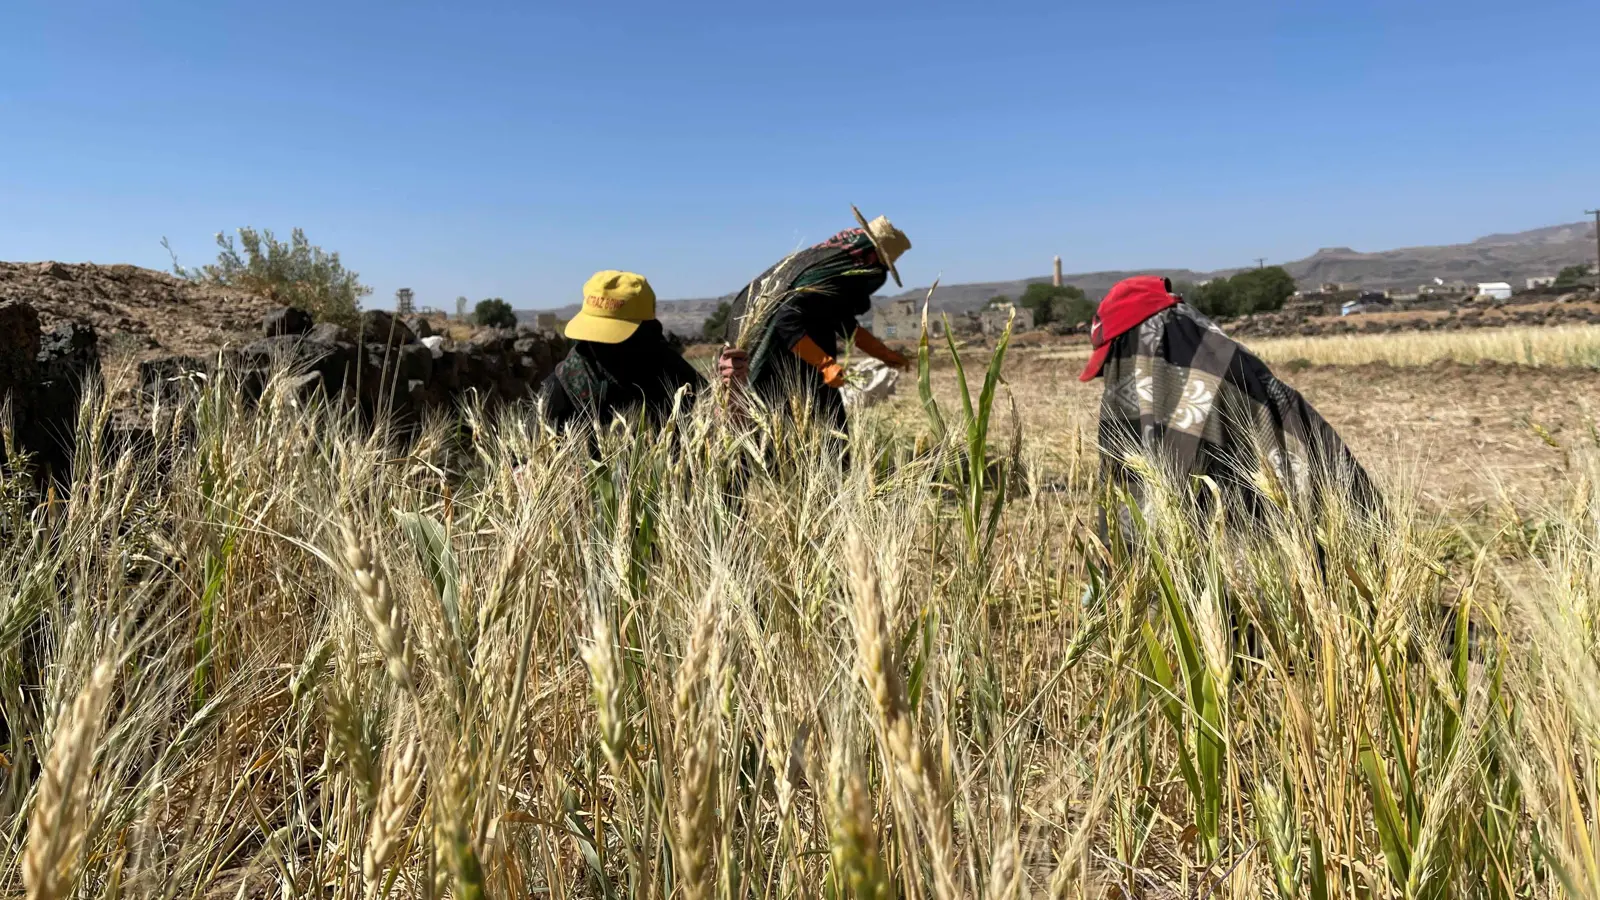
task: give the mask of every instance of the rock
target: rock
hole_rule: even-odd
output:
[[[176,355],[152,359],[139,363],[138,378],[141,393],[147,401],[165,403],[176,402],[191,394],[210,376],[213,366],[208,360],[192,356]]]
[[[19,416],[23,413],[32,387],[37,381],[37,361],[41,346],[41,332],[39,315],[31,304],[19,301],[0,302],[0,404],[9,394],[13,404],[13,414]]]
[[[408,326],[386,310],[367,310],[361,314],[358,331],[361,343],[379,343],[391,346],[397,346],[417,343],[417,339]]]
[[[284,385],[284,390],[292,397],[300,402],[305,402],[317,393],[323,386],[323,379],[320,372],[309,372],[304,374],[290,378]]]
[[[43,276],[53,278],[57,280],[71,280],[72,276],[71,272],[66,266],[59,262],[52,261],[40,263],[38,267],[38,273]]]
[[[399,347],[394,364],[396,379],[403,382],[418,381],[426,383],[432,376],[434,358],[431,348],[419,343],[415,343]]]
[[[310,312],[294,307],[283,307],[267,312],[263,318],[262,332],[265,337],[274,337],[288,335],[301,335],[312,331],[315,324]]]
[[[331,395],[341,390],[356,364],[356,349],[354,345],[337,341],[325,343],[294,335],[282,335],[274,338],[265,338],[248,345],[240,351],[240,365],[267,373],[279,368],[286,368],[295,377],[313,373],[319,375],[321,384]]]
[[[487,353],[504,353],[510,351],[517,339],[517,332],[512,329],[504,329],[486,328],[479,330],[472,335],[467,342],[469,348]]]
[[[40,347],[36,357],[36,382],[31,403],[32,411],[24,429],[23,440],[45,465],[63,478],[68,474],[75,450],[79,408],[86,388],[98,387],[100,383],[100,362],[98,336],[92,326],[70,322],[61,324],[42,335]]]
[[[419,340],[424,340],[437,334],[431,323],[426,317],[419,315],[405,317],[404,323]]]
[[[460,368],[462,357],[455,349],[441,348],[434,360],[432,369],[436,388],[443,394],[453,395],[459,392],[461,388]]]
[[[355,338],[350,329],[336,323],[326,322],[315,325],[306,335],[306,340],[322,344],[355,344]]]
[[[442,357],[445,340],[444,336],[434,335],[422,337],[421,344],[429,349],[436,360]]]

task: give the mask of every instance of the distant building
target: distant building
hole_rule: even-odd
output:
[[[920,339],[922,318],[921,310],[913,298],[899,298],[891,301],[875,310],[871,330],[882,340],[914,341]],[[928,321],[930,336],[941,336],[943,332],[943,319],[930,312]]]
[[[560,324],[557,317],[554,313],[544,312],[536,314],[535,327],[537,331],[545,333],[554,334],[558,332],[560,328]]]
[[[981,333],[987,336],[1003,333],[1014,311],[1015,315],[1013,331],[1018,332],[1032,330],[1035,325],[1033,310],[1022,307],[1017,307],[1012,304],[1003,304],[984,308],[979,314],[979,325]]]
[[[1554,286],[1557,277],[1553,275],[1542,276],[1529,278],[1526,279],[1526,289],[1531,290]]]
[[[1417,292],[1421,295],[1471,295],[1475,293],[1474,286],[1463,281],[1451,281],[1447,282],[1436,278],[1434,282],[1420,285]]]
[[[1490,282],[1477,284],[1476,296],[1499,300],[1509,300],[1512,295],[1512,289],[1509,283],[1503,282]]]
[[[1357,289],[1356,286],[1352,284],[1335,282],[1324,282],[1320,288],[1320,292],[1326,294],[1334,294]]]

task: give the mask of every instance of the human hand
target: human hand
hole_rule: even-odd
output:
[[[898,352],[890,351],[882,361],[886,365],[898,371],[909,371],[911,367],[911,361],[906,357]]]
[[[734,348],[725,348],[719,356],[717,367],[718,377],[725,386],[744,383],[748,380],[749,362],[749,356],[746,351]]]
[[[830,362],[820,369],[825,383],[828,387],[837,389],[842,388],[846,383],[844,368],[836,362]]]

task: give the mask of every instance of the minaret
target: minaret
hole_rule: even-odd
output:
[[[1062,266],[1061,257],[1058,255],[1054,257],[1053,266],[1053,286],[1057,287],[1061,287],[1063,283]]]

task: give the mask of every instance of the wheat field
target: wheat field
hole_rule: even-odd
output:
[[[1247,347],[1266,362],[1340,366],[1383,364],[1394,366],[1423,366],[1444,361],[1469,365],[1485,362],[1556,368],[1600,368],[1600,328],[1588,325],[1565,325],[1469,329],[1454,331],[1363,333],[1283,338],[1244,338]],[[1089,345],[1080,343],[1062,348],[1043,347],[1033,355],[1038,358],[1066,363],[1087,361]]]
[[[1253,352],[1268,362],[1281,363],[1300,361],[1323,365],[1356,365],[1379,363],[1402,366],[1416,366],[1445,361],[1467,364],[1493,362],[1542,367],[1600,368],[1600,328],[1584,325],[1497,328],[1455,331],[1401,332],[1367,335],[1332,335],[1315,337],[1262,339],[1249,342]]]
[[[86,438],[73,483],[37,504],[22,476],[7,475],[0,493],[0,638],[5,787],[0,890],[29,897],[920,898],[1600,897],[1600,447],[1571,445],[1571,490],[1548,509],[1465,523],[1422,511],[1404,484],[1385,484],[1391,514],[1381,528],[1330,507],[1316,522],[1285,503],[1250,530],[1193,515],[1175,486],[1153,492],[1129,544],[1096,540],[1093,446],[1047,468],[999,384],[1004,344],[969,393],[923,391],[922,420],[863,415],[850,434],[848,467],[829,438],[777,416],[729,418],[718,396],[654,429],[617,423],[596,440],[549,433],[523,412],[434,422],[409,441],[277,388],[247,409],[221,378],[180,408],[153,410],[154,444],[120,456]],[[100,435],[107,404],[89,399],[82,433]]]

